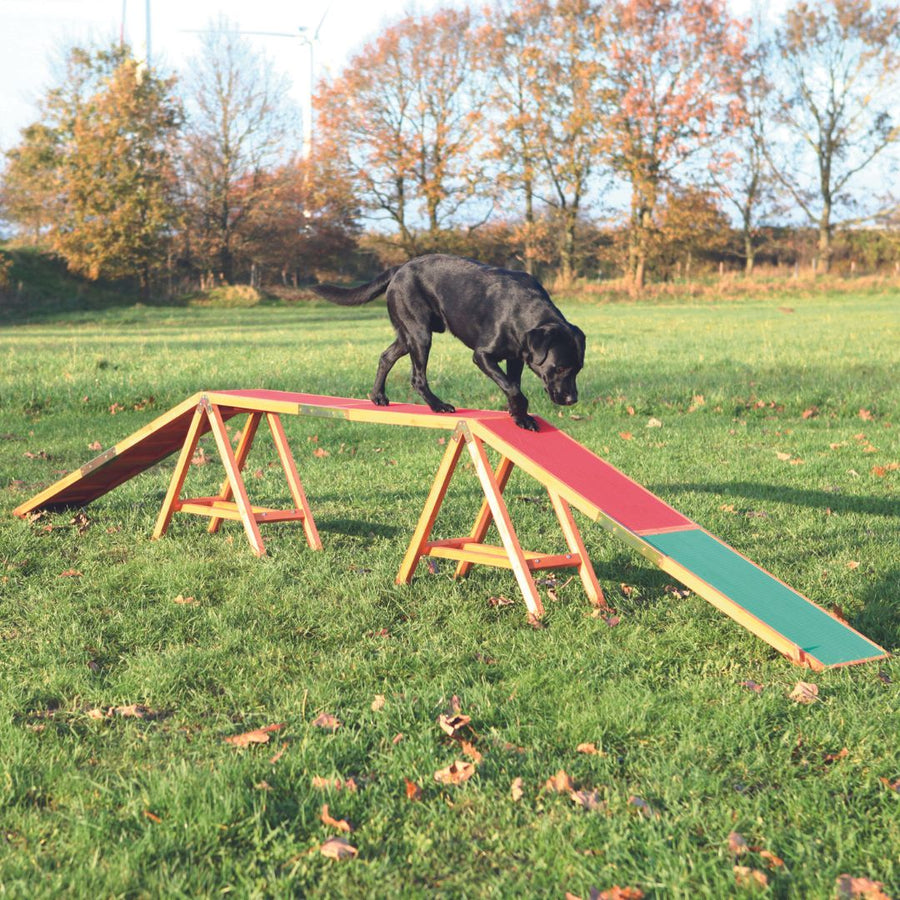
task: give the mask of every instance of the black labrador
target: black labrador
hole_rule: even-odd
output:
[[[454,407],[441,401],[429,388],[426,371],[433,333],[448,330],[472,350],[475,364],[505,392],[510,415],[519,427],[537,431],[537,422],[527,414],[528,402],[519,385],[525,363],[540,377],[553,403],[569,406],[577,401],[576,376],[584,364],[585,336],[581,330],[567,322],[538,281],[528,273],[489,266],[473,260],[440,254],[425,255],[388,270],[368,284],[352,289],[324,285],[315,287],[315,292],[330,302],[347,306],[363,305],[386,291],[387,307],[397,338],[381,355],[370,399],[379,406],[389,404],[385,391],[386,377],[397,360],[408,353],[411,357],[412,385],[434,412],[454,412]],[[501,360],[506,362],[506,372],[499,367]]]

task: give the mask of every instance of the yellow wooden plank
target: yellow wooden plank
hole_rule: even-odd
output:
[[[241,437],[235,455],[238,470],[242,472],[254,440],[262,416],[262,412],[254,411],[249,414],[244,427],[241,432]],[[229,500],[232,496],[232,490],[230,481],[226,475],[219,493],[221,500]],[[212,534],[217,532],[221,522],[220,518],[212,517],[207,531]]]
[[[156,523],[151,539],[155,540],[164,535],[172,519],[180,493],[183,487],[191,461],[199,439],[200,430],[205,414],[205,408],[198,402],[187,433]]]
[[[568,502],[554,490],[548,488],[548,493],[566,542],[572,554],[579,558],[579,575],[586,593],[592,605],[598,607],[607,608],[605,597],[596,577],[578,528],[575,522]]]

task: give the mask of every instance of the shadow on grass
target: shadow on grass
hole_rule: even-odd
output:
[[[740,496],[750,500],[765,500],[824,510],[829,509],[836,513],[853,513],[891,517],[900,517],[900,502],[891,498],[868,496],[847,496],[837,492],[790,488],[783,485],[772,485],[744,481],[740,482],[706,484],[688,483],[651,486],[650,490],[666,494],[691,493],[707,493],[728,497]]]
[[[344,518],[315,518],[317,530],[322,532],[364,537],[369,537],[373,536],[389,538],[394,537],[402,531],[398,527],[387,525],[370,520],[359,520]]]
[[[863,595],[864,608],[851,622],[852,626],[888,650],[895,651],[900,647],[900,568],[895,568],[888,572],[874,584],[867,589]]]

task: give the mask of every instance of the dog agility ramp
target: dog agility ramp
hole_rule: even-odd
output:
[[[475,421],[471,429],[489,444],[544,484],[551,484],[571,505],[637,549],[646,558],[797,663],[820,669],[863,662],[887,656],[886,651],[737,552],[561,431],[540,420],[540,432],[531,434],[518,428],[507,418]]]
[[[434,414],[425,405],[397,404],[382,408],[364,400],[265,390],[199,392],[15,509],[13,513],[24,518],[35,510],[87,504],[175,452],[181,451],[180,468],[187,466],[189,443],[212,429],[225,456],[231,456],[231,485],[241,494],[238,511],[231,509],[231,488],[224,485],[221,496],[191,503],[178,501],[178,491],[170,488],[171,509],[197,512],[200,504],[215,522],[227,506],[231,518],[242,517],[248,530],[256,529],[251,519],[274,521],[273,512],[250,506],[239,475],[250,442],[234,458],[220,422],[244,412],[255,422],[265,415],[279,434],[289,479],[301,491],[277,418],[281,414],[339,418],[349,421],[431,428],[466,434],[498,451],[506,465],[522,468],[557,496],[639,551],[643,556],[794,661],[818,669],[863,662],[888,656],[886,651],[735,551],[566,434],[539,418],[539,432],[520,430],[504,411],[460,410],[452,414]],[[265,553],[258,535],[253,548]],[[284,516],[305,518],[298,509]],[[303,501],[308,526],[313,520]]]

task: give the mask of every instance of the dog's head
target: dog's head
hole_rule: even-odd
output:
[[[571,405],[577,402],[578,397],[576,377],[583,366],[585,349],[585,335],[577,327],[564,323],[552,323],[530,330],[525,337],[525,362],[541,379],[552,401],[559,405]]]

